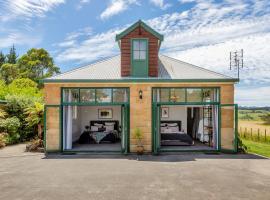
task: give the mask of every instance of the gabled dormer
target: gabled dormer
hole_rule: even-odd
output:
[[[121,53],[121,76],[124,77],[130,76],[133,77],[158,77],[158,54],[161,43],[163,40],[163,35],[158,33],[150,27],[140,20],[119,34],[116,35],[116,41],[118,41]]]

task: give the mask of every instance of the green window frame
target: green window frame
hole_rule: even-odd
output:
[[[153,88],[153,102],[158,103],[166,103],[171,104],[178,103],[183,104],[204,103],[208,104],[209,103],[214,103],[216,104],[220,102],[219,95],[219,93],[220,89],[216,87],[172,87],[174,88],[167,87],[163,87],[161,88]]]
[[[118,104],[120,105],[129,103],[129,88],[92,88],[85,87],[81,88],[62,88],[61,96],[62,96],[61,100],[62,104],[67,105],[76,105],[101,104],[99,105],[106,104]],[[69,95],[72,94],[71,96]]]
[[[146,60],[147,58],[147,40],[143,39],[136,39],[132,40],[132,59],[135,60]]]

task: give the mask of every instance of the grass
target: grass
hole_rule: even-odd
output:
[[[248,147],[247,148],[248,153],[254,153],[265,156],[270,158],[270,144],[268,143],[264,143],[252,141],[250,140],[242,139],[243,144]]]

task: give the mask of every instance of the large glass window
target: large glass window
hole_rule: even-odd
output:
[[[185,89],[176,88],[172,88],[170,92],[170,101],[173,102],[185,102]]]
[[[80,101],[83,102],[95,102],[95,89],[80,89]]]
[[[133,59],[136,60],[145,60],[146,58],[147,47],[146,44],[147,41],[145,40],[133,40]]]
[[[161,88],[163,89],[160,89],[160,102],[169,102],[170,89],[165,88]]]
[[[113,102],[127,102],[127,93],[126,89],[113,89]]]
[[[79,89],[64,89],[63,92],[63,102],[78,102],[79,100]]]
[[[202,100],[202,90],[200,89],[193,89],[189,88],[188,90],[187,88],[187,102],[201,102]]]
[[[212,88],[205,88],[207,89],[203,89],[202,92],[203,101],[206,102],[211,102],[216,101],[216,99],[217,95],[215,95],[216,91],[216,89]]]
[[[112,94],[111,89],[96,89],[96,98],[97,102],[111,102],[112,98]]]

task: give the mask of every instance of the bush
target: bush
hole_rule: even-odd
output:
[[[14,144],[19,142],[20,140],[20,136],[18,132],[18,130],[21,124],[20,123],[19,119],[16,117],[9,117],[11,118],[1,119],[0,122],[0,130],[5,132],[7,133],[4,137],[6,138],[2,140],[7,144]]]
[[[3,133],[0,133],[0,148],[2,148],[6,146],[6,142],[5,135],[7,134]]]
[[[30,143],[26,145],[26,151],[42,152],[44,152],[43,145],[43,141],[41,139],[37,138],[36,138],[32,140],[31,141]]]

